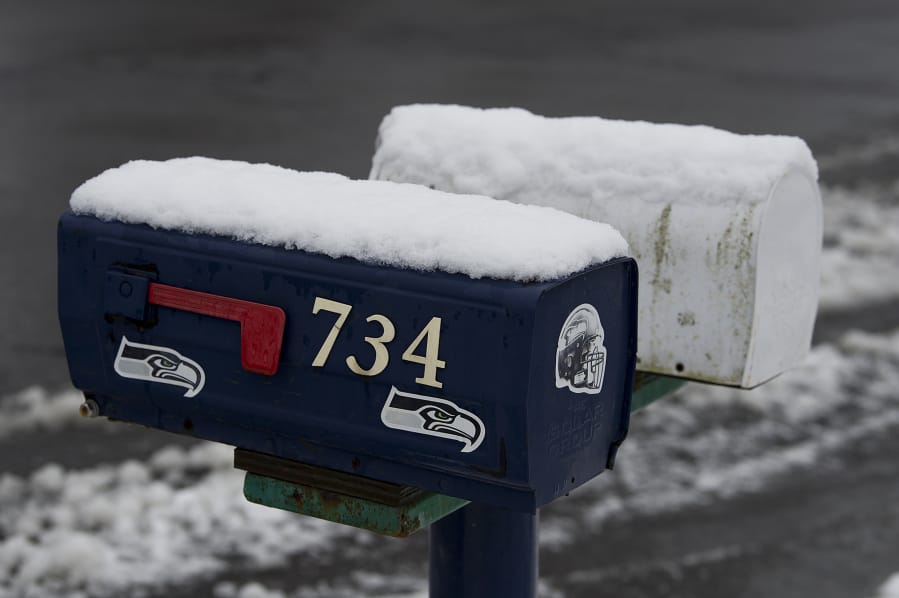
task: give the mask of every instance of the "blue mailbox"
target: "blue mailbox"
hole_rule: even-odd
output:
[[[637,269],[634,260],[622,257],[552,282],[524,283],[368,265],[358,261],[245,243],[221,237],[158,230],[145,225],[110,222],[68,212],[59,221],[59,314],[72,380],[103,416],[231,444],[257,453],[526,512],[572,490],[610,466],[627,430],[635,355]]]

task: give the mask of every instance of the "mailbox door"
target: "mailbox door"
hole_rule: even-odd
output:
[[[536,502],[543,504],[579,486],[612,466],[617,448],[627,435],[637,342],[637,267],[633,259],[620,259],[603,265],[581,276],[564,281],[545,292],[540,298],[535,325],[529,400],[531,481],[537,490]]]

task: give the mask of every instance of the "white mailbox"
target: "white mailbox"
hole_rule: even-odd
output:
[[[481,109],[458,106],[414,105],[394,108],[381,125],[370,177],[390,181],[418,183],[448,192],[485,194],[501,200],[554,207],[585,218],[610,223],[624,235],[640,268],[638,370],[748,388],[762,383],[801,361],[809,349],[817,305],[822,226],[816,164],[806,144],[796,137],[738,135],[708,127],[607,120],[595,117],[545,118],[520,109]]]

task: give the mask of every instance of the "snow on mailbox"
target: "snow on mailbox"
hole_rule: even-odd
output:
[[[636,347],[636,267],[621,236],[609,226],[550,209],[472,196],[454,196],[415,185],[353,180],[327,173],[301,173],[268,165],[189,158],[163,162],[135,161],[105,172],[78,188],[59,224],[59,315],[72,379],[98,415],[223,442],[261,454],[354,475],[521,510],[531,510],[589,480],[610,465],[627,429]]]
[[[449,192],[482,194],[519,203],[556,207],[572,214],[613,224],[624,235],[641,267],[638,370],[726,385],[754,387],[799,362],[808,351],[816,312],[822,228],[816,164],[803,140],[791,137],[738,135],[704,126],[665,125],[608,120],[594,117],[544,118],[520,109],[479,109],[459,106],[415,105],[394,108],[381,125],[370,177],[390,181],[418,183]]]

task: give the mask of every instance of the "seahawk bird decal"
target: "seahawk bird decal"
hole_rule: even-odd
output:
[[[114,364],[114,370],[122,377],[179,386],[187,389],[184,394],[185,397],[193,397],[201,391],[205,382],[205,373],[202,367],[194,361],[167,347],[149,345],[132,342],[123,336]]]
[[[454,440],[463,444],[462,453],[473,452],[480,446],[485,434],[485,428],[481,419],[471,412],[461,408],[447,400],[399,391],[392,387],[381,413],[381,421],[390,428]]]

